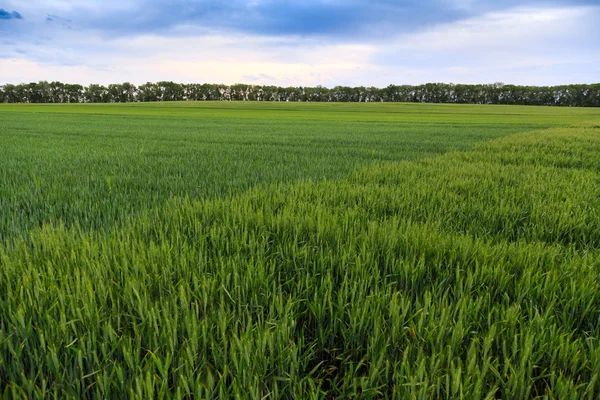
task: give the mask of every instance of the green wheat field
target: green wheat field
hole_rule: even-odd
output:
[[[59,398],[418,399],[495,398],[598,399],[600,393],[600,109],[416,104],[202,103],[198,102],[106,105],[0,105],[0,393],[5,398]]]

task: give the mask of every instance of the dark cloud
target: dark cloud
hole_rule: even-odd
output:
[[[266,35],[275,37],[289,35],[368,40],[403,33],[425,30],[433,26],[519,6],[549,6],[600,5],[600,0],[410,0],[188,0],[171,0],[167,2],[151,0],[106,0],[101,7],[91,7],[84,1],[74,2],[73,6],[58,13],[65,17],[47,13],[40,21],[69,28],[73,26],[80,30],[90,28],[109,36],[126,36],[151,33],[168,34],[173,35],[181,25],[191,26],[208,31],[231,32]],[[17,12],[9,13],[0,8],[0,18],[22,18]],[[57,12],[50,9],[44,10],[40,12]],[[99,4],[98,0],[88,4]]]
[[[94,28],[112,36],[146,33],[163,33],[181,25],[190,25],[215,31],[234,31],[252,34],[261,34],[273,36],[286,35],[313,36],[338,36],[368,39],[424,29],[439,24],[476,16],[491,11],[498,11],[515,6],[566,5],[598,5],[600,0],[476,0],[468,2],[447,0],[423,0],[416,2],[412,0],[235,0],[172,0],[168,2],[158,2],[147,0],[139,0],[139,5],[128,10],[100,13],[71,15],[86,26]]]
[[[269,0],[258,1],[236,0],[225,2],[213,0],[192,1],[188,0],[174,0],[165,5],[143,0],[136,12],[108,14],[99,18],[93,17],[88,20],[91,26],[118,35],[134,32],[142,33],[163,31],[184,24],[195,25],[213,30],[229,30],[270,35],[350,35],[375,34],[384,31],[405,31],[428,25],[455,20],[466,13],[446,6],[447,2],[440,0],[423,0],[417,3],[405,0],[334,1],[316,0],[295,1]]]
[[[15,11],[9,12],[1,8],[0,9],[0,20],[23,19],[22,15],[19,12]]]

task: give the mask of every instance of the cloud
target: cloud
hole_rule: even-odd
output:
[[[260,73],[256,75],[245,75],[242,77],[244,81],[245,82],[254,84],[264,82],[273,82],[278,80],[278,79],[270,75],[264,74],[265,73]]]
[[[597,81],[600,62],[600,53],[594,50],[600,46],[600,27],[597,23],[600,18],[600,7],[578,6],[574,7],[518,7],[437,26],[426,31],[401,35],[380,46],[381,51],[375,56],[374,63],[389,71],[403,67],[420,68],[430,81],[449,81],[469,83],[501,81],[524,84],[552,84]],[[397,82],[404,78],[392,73],[389,78]]]
[[[52,14],[48,14],[45,21],[48,23],[57,24],[65,28],[70,29],[71,29],[71,25],[72,21],[68,19]]]
[[[405,51],[425,55],[434,55],[440,59],[455,59],[459,53],[465,62],[484,61],[488,63],[510,63],[512,58],[527,59],[536,55],[543,54],[554,57],[558,62],[564,62],[575,52],[586,54],[585,50],[600,44],[600,26],[596,23],[600,17],[600,7],[525,8],[520,7],[500,12],[492,12],[479,17],[467,19],[448,24],[439,25],[424,32],[402,35],[395,39],[393,46],[399,58]]]
[[[4,81],[13,82],[62,79],[77,83],[111,83],[117,81],[130,81],[137,84],[149,81],[170,80],[184,82],[209,82],[230,84],[248,82],[245,77],[256,77],[255,83],[305,86],[322,84],[330,81],[359,82],[352,77],[358,67],[368,68],[367,63],[375,49],[371,46],[364,45],[323,43],[317,40],[305,40],[298,38],[284,39],[241,34],[223,35],[216,34],[196,36],[191,33],[182,37],[164,37],[157,35],[146,35],[134,38],[118,38],[107,40],[102,38],[78,35],[80,42],[73,42],[72,37],[55,38],[50,46],[27,46],[22,49],[30,53],[25,58],[13,51],[11,59],[0,64]]]
[[[0,20],[22,19],[23,19],[22,15],[19,12],[15,11],[9,12],[1,8],[0,9]]]
[[[104,37],[120,37],[149,34],[176,35],[180,26],[191,26],[208,31],[221,33],[232,32],[270,36],[293,35],[309,37],[323,37],[339,40],[353,39],[366,41],[417,31],[423,31],[441,24],[450,23],[517,6],[546,7],[564,5],[572,6],[590,4],[597,4],[597,0],[369,0],[173,0],[167,2],[150,0],[28,0],[7,0],[9,6],[14,6],[27,11],[28,17],[41,21],[56,22],[58,15],[72,27],[95,31]]]
[[[179,26],[193,26],[211,31],[269,35],[291,35],[348,38],[366,40],[404,33],[425,30],[440,24],[449,23],[519,6],[548,7],[587,5],[597,4],[597,0],[422,0],[293,0],[172,0],[165,2],[150,0],[32,0],[18,7],[27,7],[28,12],[35,14],[42,10],[46,13],[60,15],[86,29],[93,29],[105,36],[125,36],[155,33],[174,34]],[[24,2],[13,0],[15,4]]]
[[[600,33],[598,0],[497,0],[423,0],[419,2],[403,0],[231,0],[227,2],[212,0],[153,2],[146,0],[11,0],[7,0],[9,9],[17,8],[28,17],[18,24],[0,24],[0,38],[3,42],[0,83],[42,80],[63,80],[78,83],[128,81],[135,83],[164,80],[187,82],[248,83],[287,85],[348,85],[385,86],[392,84],[437,81],[470,83],[503,81],[508,83],[543,84],[590,82],[600,77]]]
[[[32,0],[19,6],[35,16],[42,14],[44,19],[54,19],[51,14],[61,15],[88,29],[93,29],[106,36],[126,36],[131,34],[170,33],[179,26],[189,25],[217,32],[233,31],[247,34],[362,37],[384,36],[390,33],[404,32],[466,17],[474,11],[455,6],[447,0],[423,0],[416,2],[409,0],[271,0],[172,0],[168,2],[158,2],[151,0],[73,0],[68,2],[56,0]],[[8,0],[9,4],[22,2]]]

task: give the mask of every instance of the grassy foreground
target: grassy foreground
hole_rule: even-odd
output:
[[[581,108],[566,114],[561,108],[558,115],[547,110],[529,107],[493,107],[414,105],[292,104],[210,103],[125,104],[127,105],[22,105],[0,104],[0,241],[23,235],[42,224],[60,221],[69,226],[76,224],[93,229],[107,229],[142,211],[160,206],[171,197],[202,198],[228,196],[256,186],[309,179],[334,179],[346,176],[362,166],[441,155],[450,149],[465,149],[477,141],[487,140],[580,118]],[[585,109],[586,115],[595,111]]]
[[[33,229],[15,230],[0,248],[0,386],[5,397],[108,397],[369,398],[599,398],[600,389],[600,139],[600,119],[575,126],[531,130],[422,160],[370,163],[344,177],[284,183],[271,182],[224,196],[175,196],[126,215],[109,229],[92,229],[76,220],[49,219]]]

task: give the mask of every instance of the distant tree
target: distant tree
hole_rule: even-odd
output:
[[[251,85],[248,90],[248,100],[251,101],[255,101],[259,100],[259,96],[260,86],[255,85]]]
[[[109,93],[107,88],[101,85],[95,84],[91,84],[84,89],[83,97],[85,102],[92,103],[102,103],[109,102],[111,97]]]
[[[149,82],[138,87],[128,82],[106,86],[91,84],[86,87],[58,82],[41,81],[16,85],[6,84],[0,87],[0,102],[48,103],[164,101],[203,100],[222,101],[286,101],[327,102],[331,101],[346,102],[412,102],[478,104],[503,104],[553,106],[575,106],[600,107],[600,84],[585,85],[537,86],[528,86],[506,85],[502,83],[475,85],[436,83],[429,83],[421,85],[390,85],[386,88],[337,86],[331,89],[322,86],[310,87],[288,87],[235,84],[230,86],[219,84],[183,84],[167,81],[153,83]]]
[[[134,102],[136,101],[137,91],[137,87],[131,83],[129,82],[124,82],[122,85],[122,96],[121,98],[126,102]]]
[[[184,95],[187,100],[197,101],[201,100],[205,100],[204,95],[202,89],[202,85],[198,84],[186,84],[188,85],[184,85]]]
[[[231,86],[230,90],[231,96],[231,100],[243,101],[247,101],[248,99],[249,90],[250,86],[245,84],[235,84]]]
[[[114,103],[121,102],[122,89],[122,85],[120,84],[109,84],[107,89],[110,101],[110,102]]]
[[[28,85],[26,84],[20,84],[15,86],[15,94],[18,100],[18,102],[23,103],[29,103],[29,94]]]
[[[64,102],[73,103],[77,103],[82,102],[84,98],[83,95],[83,86],[78,84],[66,84],[64,87],[64,91],[66,98]]]
[[[41,81],[38,83],[31,83],[27,85],[27,91],[28,101],[32,103],[48,103],[52,102],[52,88],[50,84],[46,81]]]
[[[60,103],[64,102],[65,94],[64,90],[65,86],[62,82],[54,81],[49,84],[50,88],[51,96],[51,98],[50,102],[55,103]]]
[[[159,89],[155,83],[148,82],[138,87],[138,100],[144,102],[150,102],[159,101]]]
[[[184,89],[183,85],[169,81],[161,81],[156,84],[158,97],[158,101],[180,101],[184,99]]]
[[[11,84],[5,84],[2,88],[4,93],[4,97],[3,101],[6,102],[10,103],[14,103],[18,102],[18,100],[16,94],[16,89],[15,85]]]

